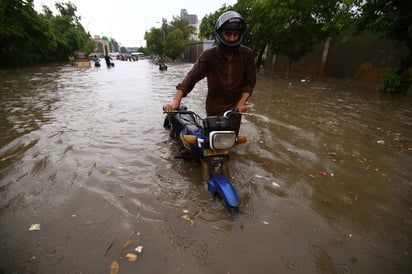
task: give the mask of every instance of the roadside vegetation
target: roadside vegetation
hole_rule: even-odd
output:
[[[248,29],[245,42],[254,49],[257,56],[257,66],[259,67],[262,61],[264,52],[267,51],[275,55],[282,55],[288,57],[289,62],[288,69],[285,73],[286,79],[293,63],[298,61],[306,54],[312,51],[317,43],[328,43],[343,36],[345,41],[366,31],[370,31],[377,39],[391,39],[405,45],[408,50],[408,55],[402,60],[397,68],[389,69],[385,75],[382,91],[390,93],[405,92],[410,88],[412,81],[412,73],[411,69],[412,57],[412,0],[308,0],[304,1],[292,0],[239,0],[233,7],[223,7],[219,10],[205,17],[200,28],[200,37],[212,37],[214,33],[214,23],[220,14],[229,9],[237,10],[244,16],[248,24]]]
[[[407,47],[408,54],[397,68],[390,69],[384,77],[383,92],[405,92],[410,88],[412,81],[411,65],[412,61],[412,1],[408,0],[296,0],[238,0],[234,6],[223,5],[220,9],[205,16],[200,26],[199,38],[214,39],[214,24],[219,15],[230,9],[236,10],[244,16],[248,24],[244,42],[255,50],[258,68],[264,62],[265,54],[286,56],[290,62],[285,73],[286,78],[292,65],[314,49],[314,46],[320,43],[328,43],[340,37],[347,40],[365,31],[370,31],[377,39],[389,39],[397,41]],[[0,0],[0,66],[5,67],[25,66],[46,63],[66,61],[75,50],[94,52],[95,46],[90,35],[80,23],[80,16],[76,15],[77,8],[71,3],[55,3],[59,15],[53,15],[49,8],[43,7],[44,11],[40,14],[33,9],[33,0]],[[192,37],[196,30],[179,17],[174,17],[170,23],[164,18],[159,28],[152,27],[145,35],[147,48],[141,50],[148,54],[168,57],[174,60],[180,56],[187,44],[195,42]]]
[[[55,5],[60,14],[54,16],[49,8],[45,6],[42,14],[37,13],[34,9],[33,0],[0,0],[0,67],[17,67],[48,63],[67,61],[74,51],[79,50],[89,52],[93,51],[95,46],[90,35],[83,27],[80,22],[80,18],[76,14],[77,9],[72,3],[56,3]]]

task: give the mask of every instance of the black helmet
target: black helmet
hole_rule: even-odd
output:
[[[215,27],[216,35],[218,44],[222,45],[227,49],[237,49],[241,43],[243,39],[243,33],[246,28],[246,24],[243,17],[237,12],[233,11],[228,11],[224,13],[217,19]],[[240,36],[238,40],[234,42],[226,42],[222,36],[222,30],[240,30]]]

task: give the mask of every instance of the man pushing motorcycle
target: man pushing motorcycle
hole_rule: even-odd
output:
[[[187,74],[181,83],[176,86],[177,91],[171,102],[163,106],[163,111],[171,111],[179,108],[181,100],[191,92],[197,82],[207,76],[207,81],[208,91],[206,99],[206,112],[207,116],[221,116],[225,111],[235,108],[241,112],[246,112],[248,108],[246,104],[254,89],[256,82],[256,69],[252,49],[241,44],[243,40],[246,24],[243,17],[235,11],[227,11],[218,18],[215,25],[216,37],[217,45],[203,52],[199,57],[191,69]],[[230,115],[231,123],[231,129],[238,134],[240,129],[241,115]]]

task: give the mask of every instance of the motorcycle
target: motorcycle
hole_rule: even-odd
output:
[[[245,136],[238,136],[235,131],[230,129],[230,121],[229,116],[235,114],[242,115],[243,113],[234,109],[226,111],[223,116],[210,116],[202,119],[197,113],[189,110],[184,106],[180,106],[179,109],[172,111],[165,111],[166,115],[164,122],[164,128],[170,130],[170,136],[177,141],[178,150],[182,159],[196,159],[200,160],[203,181],[207,183],[207,190],[212,196],[219,195],[222,199],[231,216],[236,216],[239,212],[239,203],[237,194],[230,180],[229,157],[230,159],[229,150],[236,145],[243,143],[247,140]]]

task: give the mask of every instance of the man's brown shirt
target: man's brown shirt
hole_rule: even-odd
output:
[[[206,100],[206,112],[208,116],[215,115],[222,115],[224,111],[234,108],[238,102],[243,92],[252,93],[256,82],[256,69],[252,49],[245,46],[241,45],[238,52],[236,52],[231,60],[226,59],[221,49],[217,46],[209,49],[203,52],[186,76],[183,81],[176,86],[177,90],[182,90],[186,96],[194,87],[196,83],[205,77],[207,77],[208,94]]]

